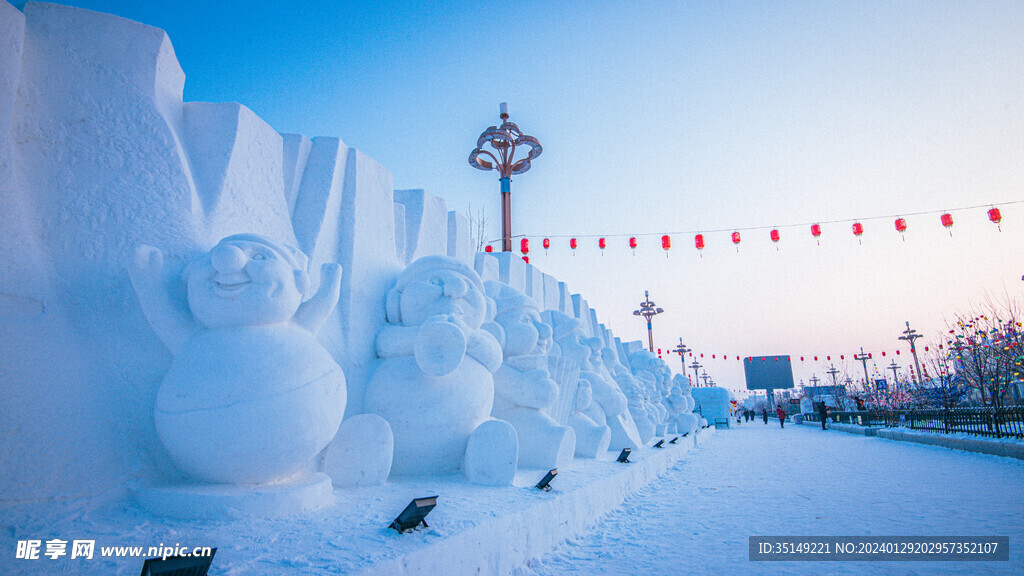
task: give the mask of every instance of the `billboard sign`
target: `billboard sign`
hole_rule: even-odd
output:
[[[746,357],[743,362],[747,390],[765,390],[790,389],[794,387],[794,383],[791,360],[790,356],[783,356]]]

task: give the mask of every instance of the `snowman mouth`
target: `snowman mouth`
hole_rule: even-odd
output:
[[[245,281],[233,283],[224,283],[216,281],[215,280],[214,284],[220,291],[229,292],[236,292],[242,289],[251,283],[251,281]]]

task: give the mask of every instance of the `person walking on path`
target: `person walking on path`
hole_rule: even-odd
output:
[[[784,428],[784,424],[787,414],[785,410],[780,406],[776,409],[776,413],[779,419],[781,428]]]
[[[821,422],[822,430],[827,430],[826,425],[828,413],[828,408],[824,401],[818,404],[818,412]]]
[[[762,418],[765,424],[769,423],[768,422],[768,417],[766,408],[762,408]]]

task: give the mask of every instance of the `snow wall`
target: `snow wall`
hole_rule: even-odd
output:
[[[157,438],[153,417],[156,389],[173,358],[147,323],[126,271],[136,246],[146,243],[164,250],[166,275],[178,275],[191,256],[208,250],[225,236],[243,232],[261,234],[296,246],[308,255],[314,283],[322,262],[338,262],[343,270],[340,302],[318,337],[344,371],[349,389],[346,417],[363,412],[364,389],[376,362],[373,339],[385,321],[385,294],[400,270],[419,256],[448,255],[474,266],[483,279],[504,282],[535,298],[543,307],[579,318],[586,332],[613,341],[585,301],[560,282],[510,254],[473,253],[467,218],[446,208],[445,201],[421,190],[394,190],[389,170],[337,138],[280,134],[239,103],[182,102],[184,75],[165,31],[114,16],[52,4],[27,3],[22,11],[0,1],[0,342],[0,506],[53,502],[102,501],[124,497],[134,481],[178,475]]]

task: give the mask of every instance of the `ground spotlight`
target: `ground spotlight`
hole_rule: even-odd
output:
[[[663,447],[665,440],[663,439],[661,439],[652,447],[657,448],[663,448]]]
[[[535,487],[535,488],[546,491],[550,491],[551,489],[550,483],[558,473],[558,469],[551,469],[541,480]]]
[[[144,562],[140,576],[206,576],[217,549],[211,548],[209,555],[177,556],[165,558],[149,558]]]
[[[618,457],[616,462],[625,463],[629,463],[629,457],[631,453],[631,448],[624,448]]]
[[[672,444],[676,444],[679,439],[678,435],[677,437],[674,438],[668,443]]]
[[[437,500],[437,496],[413,499],[398,517],[391,523],[390,527],[401,533],[407,532],[416,528],[421,524],[425,527],[430,527],[424,520],[428,513],[436,506]]]

